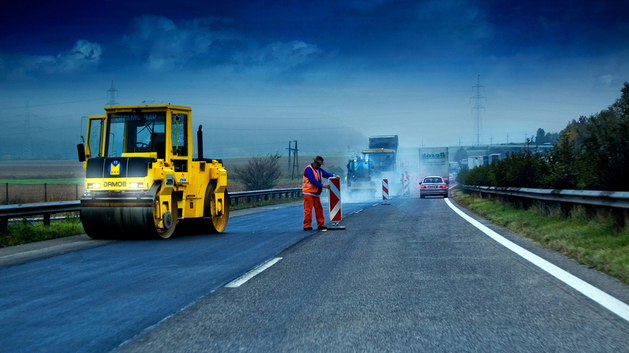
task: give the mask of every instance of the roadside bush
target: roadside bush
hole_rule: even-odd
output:
[[[491,166],[487,165],[478,166],[470,170],[464,178],[464,184],[469,185],[495,186],[489,182],[489,170]]]
[[[247,165],[241,168],[234,168],[234,176],[245,185],[246,190],[262,190],[275,188],[274,187],[282,173],[282,171],[279,165],[280,154],[276,153],[277,154],[268,154],[265,156],[261,156],[253,157],[248,161]]]
[[[470,171],[468,167],[461,167],[456,177],[456,182],[459,184],[466,184],[465,181],[465,179],[469,173],[469,171]]]

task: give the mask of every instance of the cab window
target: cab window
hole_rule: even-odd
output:
[[[187,130],[187,114],[172,114],[171,123],[172,121],[171,132],[173,155],[180,156],[188,156],[187,137],[188,137]]]
[[[91,158],[96,157],[100,157],[101,148],[101,144],[102,126],[103,119],[89,119],[89,132],[87,144],[87,155]]]
[[[106,147],[106,156],[111,157],[119,157],[124,153],[153,152],[160,152],[165,149],[165,112],[157,112],[155,113],[128,113],[110,114],[108,125],[108,133]]]

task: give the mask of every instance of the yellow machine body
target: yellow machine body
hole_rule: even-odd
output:
[[[79,147],[79,159],[83,161],[86,171],[85,192],[81,202],[81,218],[87,234],[93,238],[116,238],[171,237],[179,223],[190,232],[221,232],[225,229],[229,214],[229,196],[227,190],[227,173],[220,160],[202,158],[202,148],[199,149],[199,158],[193,160],[193,145],[190,107],[167,105],[115,106],[105,107],[106,115],[89,117],[86,145]],[[200,126],[197,143],[202,144]]]

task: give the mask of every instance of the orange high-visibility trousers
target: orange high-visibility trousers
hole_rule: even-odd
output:
[[[304,200],[304,213],[303,228],[311,227],[312,223],[312,210],[314,206],[317,225],[318,227],[322,227],[325,225],[325,221],[322,204],[321,205],[320,197],[316,197],[311,195],[303,194]]]

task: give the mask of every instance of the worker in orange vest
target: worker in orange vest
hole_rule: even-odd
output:
[[[322,184],[322,178],[329,178],[335,176],[320,168],[324,163],[324,159],[320,156],[316,156],[311,164],[306,167],[303,173],[303,178],[302,191],[304,199],[304,211],[303,230],[312,230],[312,210],[314,206],[317,225],[319,230],[323,229],[327,229],[323,212],[323,208],[320,199],[320,194],[324,188],[329,189],[329,185]]]

